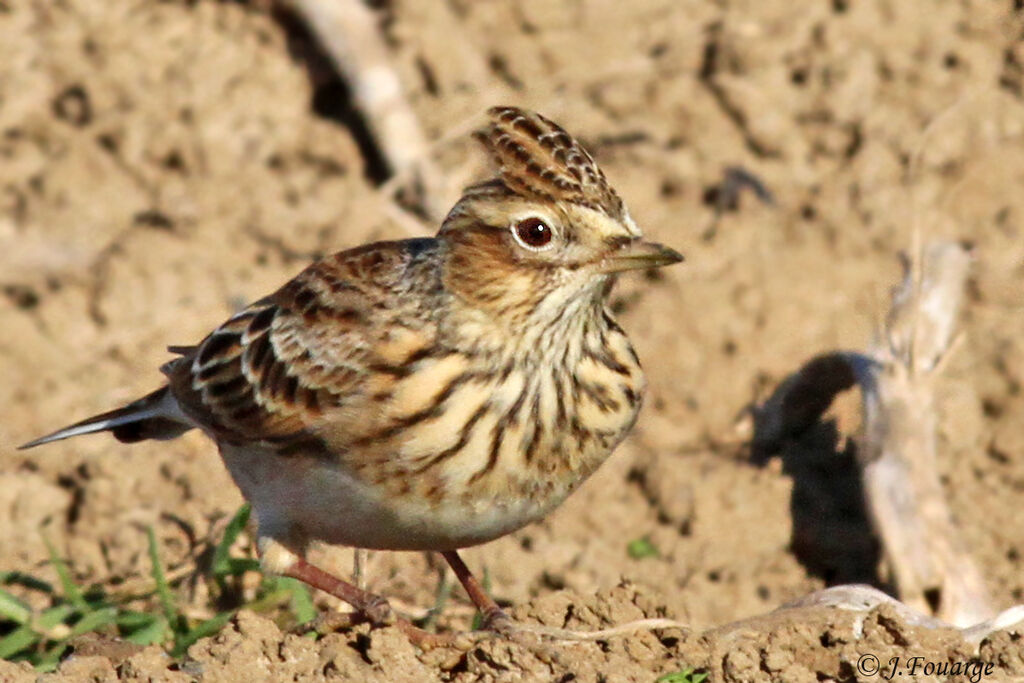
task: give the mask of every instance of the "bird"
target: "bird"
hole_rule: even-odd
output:
[[[502,537],[550,514],[605,461],[634,425],[647,383],[637,354],[610,310],[609,296],[618,274],[682,262],[679,252],[645,239],[622,200],[586,149],[559,125],[534,111],[503,105],[489,109],[486,124],[475,133],[495,169],[493,176],[467,187],[432,237],[377,242],[335,253],[313,263],[276,291],[234,314],[195,345],[168,347],[177,356],[161,367],[167,383],[146,396],[22,445],[26,448],[104,430],[123,443],[172,439],[196,427],[215,441],[226,468],[256,515],[259,559],[264,572],[292,577],[342,599],[373,625],[396,624],[416,643],[437,638],[395,615],[385,599],[326,572],[305,559],[312,542],[367,549],[437,551],[443,555],[492,630],[502,632],[511,621],[459,557],[458,550]]]

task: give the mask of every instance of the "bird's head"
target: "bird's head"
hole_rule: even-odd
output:
[[[561,127],[537,113],[511,107],[491,108],[489,124],[476,135],[489,152],[499,173],[493,179],[468,187],[443,224],[438,237],[446,244],[445,283],[448,289],[467,304],[483,310],[512,325],[525,323],[532,319],[561,317],[605,299],[615,274],[628,270],[660,267],[681,261],[683,257],[672,249],[645,240],[622,201],[587,151]]]

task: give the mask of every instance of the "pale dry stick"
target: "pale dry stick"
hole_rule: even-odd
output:
[[[863,396],[864,425],[857,453],[862,472],[867,512],[884,548],[888,569],[901,599],[911,607],[959,627],[973,625],[995,614],[980,571],[960,540],[939,479],[937,467],[937,420],[933,386],[955,341],[955,328],[971,257],[965,248],[955,243],[933,243],[926,246],[919,269],[906,262],[903,281],[894,291],[885,329],[867,353],[835,352],[816,357],[782,384],[756,415],[755,450],[773,450],[791,434],[798,433],[817,420],[837,393],[859,383]]]
[[[600,640],[645,630],[675,629],[689,632],[690,627],[682,622],[665,618],[647,618],[629,622],[612,627],[593,631],[584,631],[526,624],[517,624],[516,629],[526,633],[550,638],[555,640],[578,641],[585,641]]]
[[[412,168],[417,181],[422,187],[422,200],[428,214],[434,217],[439,211],[431,204],[440,196],[435,185],[442,178],[427,154],[428,145],[417,116],[404,95],[404,89],[372,10],[359,0],[283,0],[303,19],[350,88],[356,105],[361,111],[393,173],[407,172]]]
[[[912,186],[920,177],[928,142],[947,121],[951,120],[971,103],[993,88],[989,87],[978,90],[958,98],[956,102],[941,111],[926,125],[918,139],[910,160],[907,182]],[[920,201],[920,193],[911,188],[909,192],[911,201],[911,255],[907,277],[914,287],[921,288],[922,269],[925,258],[923,251],[925,240],[924,229],[921,224],[922,212]],[[912,359],[915,354],[914,345],[916,336],[911,336],[909,354]],[[913,316],[918,315],[915,309]]]
[[[827,588],[782,605],[776,612],[820,606],[824,606],[867,614],[882,605],[891,605],[898,616],[908,625],[939,629],[951,628],[950,624],[916,610],[871,586],[855,584]],[[1012,628],[1024,624],[1024,604],[1008,608],[993,617],[969,626],[959,628],[966,641],[974,646],[976,655],[978,646],[986,637],[995,632]]]
[[[878,391],[864,393],[866,445],[874,447],[860,452],[868,501],[875,524],[888,548],[907,548],[904,554],[888,553],[889,567],[902,595],[918,607],[933,606],[938,616],[962,627],[995,614],[981,573],[954,531],[951,513],[946,506],[936,470],[936,420],[931,383],[959,338],[953,333],[970,261],[967,251],[959,245],[930,243],[926,249],[918,196],[912,192],[912,257],[905,267],[904,280],[894,293],[884,337],[871,348],[871,355],[883,365],[880,371],[867,367],[857,377],[862,387],[878,385]],[[929,138],[947,121],[993,89],[985,88],[963,96],[928,123],[911,158],[909,179],[912,183],[919,176]],[[903,458],[885,449],[908,448]],[[913,482],[915,488],[905,489],[902,480]],[[891,513],[910,512],[900,519]],[[907,432],[901,428],[910,424],[916,428]]]
[[[679,621],[665,618],[646,618],[629,622],[612,627],[591,631],[576,630],[521,623],[517,622],[514,627],[515,631],[557,640],[574,641],[587,641],[600,640],[645,630],[676,629],[689,632],[689,625]],[[422,608],[393,598],[388,601],[395,610],[404,616],[416,620],[427,618],[432,608]],[[466,605],[454,605],[445,610],[448,615],[470,616],[477,612],[476,608]],[[356,616],[349,612],[330,614],[331,627],[337,628],[339,620],[351,619]],[[493,633],[479,632],[473,635],[485,638],[493,637]]]
[[[771,632],[777,630],[779,622],[787,621],[811,622],[821,607],[829,608],[852,614],[850,624],[854,637],[859,639],[864,633],[864,624],[870,614],[886,605],[899,619],[909,626],[933,629],[958,629],[965,642],[973,647],[973,654],[977,655],[982,641],[990,635],[998,631],[1018,628],[1024,624],[1024,605],[1019,605],[1005,610],[995,617],[967,627],[959,628],[914,609],[869,585],[853,584],[832,587],[820,590],[784,604],[771,612],[715,628],[707,633],[721,637],[756,632]]]
[[[393,200],[401,188],[414,184],[422,164],[418,161],[402,169],[396,170],[389,179],[378,188],[383,195],[392,199],[385,208],[389,217],[402,227],[410,236],[418,236],[430,234],[436,229],[436,223],[442,220],[443,216],[430,216],[426,219],[410,213],[402,208]],[[479,116],[468,117],[448,128],[439,136],[431,141],[422,153],[424,158],[434,159],[435,155],[452,143],[466,137],[479,126]],[[446,173],[444,178],[437,177],[434,190],[441,192],[440,196],[444,202],[457,195],[459,190],[469,183],[470,174],[465,167],[455,174]]]
[[[961,541],[939,480],[936,443],[938,422],[933,385],[951,347],[971,258],[966,248],[954,243],[931,243],[924,250],[917,283],[912,268],[907,267],[903,282],[895,289],[884,335],[869,351],[876,363],[859,365],[858,383],[863,387],[864,432],[859,453],[869,514],[884,544],[889,568],[902,600],[924,612],[931,607],[940,619],[962,627],[993,617],[994,611],[981,572]]]

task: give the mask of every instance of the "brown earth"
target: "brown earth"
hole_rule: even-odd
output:
[[[953,510],[1000,609],[1024,601],[1024,395],[1024,102],[1024,9],[1010,0],[671,2],[397,0],[375,4],[410,101],[439,150],[450,201],[481,166],[464,137],[484,108],[502,102],[537,108],[585,139],[649,236],[683,250],[688,262],[654,279],[630,278],[618,290],[617,306],[652,379],[646,407],[634,433],[593,480],[545,522],[464,554],[471,567],[488,570],[495,594],[522,620],[588,630],[649,616],[672,616],[693,630],[645,632],[536,651],[503,641],[489,641],[465,655],[446,650],[420,654],[392,629],[333,634],[316,642],[283,633],[268,618],[243,611],[221,634],[195,644],[180,667],[152,648],[140,652],[82,648],[46,680],[458,680],[648,681],[688,666],[711,672],[713,680],[872,680],[855,672],[860,654],[995,665],[985,680],[1024,678],[1021,630],[996,633],[974,653],[952,633],[911,627],[882,608],[855,629],[846,614],[827,610],[738,632],[707,630],[764,613],[833,581],[878,580],[877,558],[856,499],[811,500],[795,494],[791,467],[750,463],[751,405],[818,351],[865,347],[899,272],[897,253],[912,246],[914,233],[970,241],[976,257],[960,344],[940,386],[942,478]],[[0,0],[0,406],[0,567],[54,580],[42,536],[50,537],[83,583],[129,581],[149,574],[145,528],[154,524],[168,567],[187,571],[241,501],[211,445],[200,435],[129,447],[96,436],[17,453],[16,444],[144,393],[158,384],[166,345],[192,343],[241,304],[273,290],[316,255],[411,231],[368,177],[377,173],[338,102],[339,86],[303,60],[308,48],[292,26],[247,3],[74,0]],[[414,613],[433,605],[438,570],[421,554],[378,553],[370,559],[368,585]],[[721,182],[731,166],[751,172],[772,191],[774,205],[745,190],[733,202]],[[849,467],[829,425],[821,426],[816,475]],[[442,624],[464,629],[472,611],[457,591]],[[631,560],[625,544],[647,536],[660,555]],[[200,617],[210,609],[187,581],[180,597]],[[26,666],[0,663],[0,679],[34,680]],[[794,535],[794,519],[820,520],[826,533]],[[350,551],[327,551],[325,560],[347,572]]]

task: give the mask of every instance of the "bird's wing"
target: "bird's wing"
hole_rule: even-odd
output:
[[[278,291],[233,316],[188,353],[164,366],[174,395],[185,414],[221,442],[236,443],[260,441],[305,448],[320,440],[323,425],[328,422],[333,440],[348,433],[353,440],[374,427],[374,418],[364,407],[377,394],[386,393],[389,382],[402,375],[402,366],[434,342],[434,330],[418,290],[430,290],[431,270],[425,252],[436,248],[435,240],[408,240],[399,242],[383,242],[335,254],[312,265]]]

